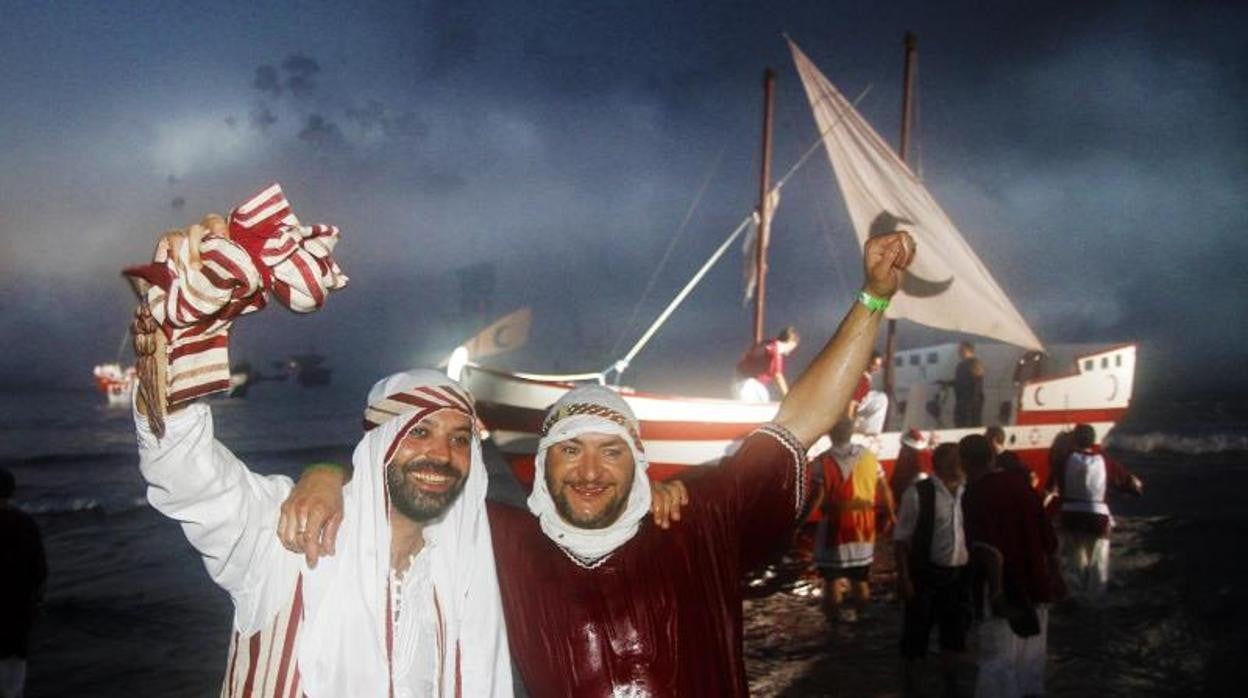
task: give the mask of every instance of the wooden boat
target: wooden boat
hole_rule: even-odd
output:
[[[895,154],[795,45],[791,46],[826,147],[861,243],[870,234],[871,218],[880,215],[879,202],[893,202],[904,215],[896,215],[919,239],[920,256],[913,273],[919,288],[903,287],[890,310],[886,383],[894,401],[891,420],[899,429],[875,435],[855,435],[874,449],[888,470],[899,452],[901,433],[910,427],[924,431],[932,444],[953,441],[984,428],[953,429],[943,384],[953,377],[957,359],[957,343],[894,351],[892,334],[895,318],[1002,340],[1001,344],[977,342],[977,354],[985,368],[985,403],[998,411],[985,422],[1004,426],[1008,447],[1044,481],[1047,476],[1047,450],[1058,433],[1080,422],[1092,423],[1102,439],[1129,408],[1134,379],[1137,345],[1042,345],[985,268],[904,161],[914,56],[913,37],[907,37],[907,73],[901,154]],[[622,360],[606,371],[573,375],[537,375],[496,370],[462,358],[452,359],[453,371],[475,395],[482,420],[523,484],[532,484],[533,457],[544,412],[565,392],[584,380],[607,383],[611,373],[620,374],[708,269],[750,224],[748,216]],[[620,387],[619,392],[638,415],[653,478],[664,478],[688,468],[713,464],[734,450],[745,435],[774,416],[779,404],[657,394]],[[774,194],[793,171],[772,188],[769,184],[770,86],[766,106],[762,187],[757,212],[759,271],[765,271],[767,220]],[[1048,368],[1020,378],[1017,365],[1046,355]],[[754,338],[760,338],[765,275],[759,272]],[[812,455],[827,447],[826,441],[811,448]],[[877,189],[861,194],[865,181]]]

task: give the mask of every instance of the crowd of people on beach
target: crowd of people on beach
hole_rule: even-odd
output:
[[[853,444],[854,423],[847,417],[833,428],[829,450],[812,460],[817,521],[813,560],[825,584],[810,595],[802,584],[796,589],[819,599],[830,625],[861,623],[869,607],[875,546],[891,536],[893,571],[876,567],[876,583],[892,578],[902,609],[900,644],[903,683],[909,695],[922,695],[923,676],[940,673],[944,696],[961,696],[959,678],[974,672],[974,696],[1027,696],[1044,694],[1048,615],[1053,604],[1098,604],[1105,597],[1109,575],[1109,537],[1113,522],[1107,499],[1111,492],[1142,494],[1142,482],[1099,448],[1094,427],[1083,423],[1059,434],[1049,450],[1047,480],[1006,446],[1006,430],[996,425],[964,436],[956,442],[936,443],[916,428],[905,431],[890,477],[866,446]],[[935,628],[940,656],[934,664],[925,661]]]

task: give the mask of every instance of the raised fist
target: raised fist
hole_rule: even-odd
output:
[[[888,234],[869,238],[864,247],[865,290],[879,298],[891,298],[900,287],[901,281],[906,268],[912,263],[916,252],[916,244],[912,236],[903,229]]]

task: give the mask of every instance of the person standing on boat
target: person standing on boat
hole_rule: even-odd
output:
[[[1144,490],[1141,480],[1116,461],[1109,458],[1096,447],[1096,431],[1090,424],[1078,424],[1072,432],[1074,450],[1054,474],[1053,480],[1061,503],[1060,527],[1064,574],[1066,583],[1073,596],[1095,600],[1104,595],[1109,577],[1110,537],[1113,521],[1106,499],[1110,489],[1138,496]]]
[[[914,688],[918,661],[927,655],[932,627],[937,627],[946,695],[956,695],[958,661],[966,653],[966,638],[972,615],[969,576],[967,572],[968,554],[965,542],[962,507],[965,476],[961,468],[956,443],[938,445],[933,454],[935,476],[914,482],[901,497],[897,524],[893,535],[899,594],[904,602],[901,654],[905,663],[905,682],[908,689]]]
[[[42,597],[48,571],[41,533],[33,517],[10,504],[17,485],[14,476],[6,469],[0,468],[0,698],[21,698],[24,690],[30,636],[38,605]]]
[[[789,388],[784,373],[784,360],[796,349],[800,342],[800,336],[795,327],[787,326],[775,337],[750,348],[738,363],[736,369],[738,381],[735,391],[738,399],[751,402],[767,402],[771,400],[770,386],[774,384],[777,388],[781,398],[787,395]]]
[[[983,383],[985,372],[982,362],[975,356],[974,344],[965,341],[959,344],[960,361],[956,368],[953,383],[955,400],[954,413],[954,427],[962,428],[979,426],[983,421],[982,415],[984,402],[984,394]]]
[[[852,443],[853,422],[843,417],[830,431],[832,446],[812,462],[813,509],[822,512],[815,543],[815,563],[825,579],[825,611],[832,618],[853,623],[870,602],[869,570],[874,559],[877,499],[884,499],[889,524],[895,521],[893,500],[883,469],[872,450]],[[851,608],[844,605],[847,593],[853,602]]]
[[[851,400],[848,413],[854,424],[855,431],[869,435],[877,435],[883,430],[888,411],[889,399],[886,393],[875,388],[873,384],[875,378],[882,371],[883,361],[882,355],[878,351],[873,353],[861,377]]]
[[[991,445],[982,434],[963,436],[958,445],[958,455],[968,481],[963,497],[965,539],[975,571],[972,590],[977,611],[982,617],[977,630],[978,642],[976,697],[1010,697],[1043,695],[1046,658],[1048,607],[1060,595],[1061,582],[1056,559],[1058,541],[1038,495],[1021,472],[995,468]]]
[[[688,502],[677,523],[662,531],[651,525],[646,454],[636,418],[619,395],[599,385],[570,390],[546,414],[537,451],[534,487],[527,511],[491,503],[490,518],[511,650],[531,696],[748,696],[742,641],[742,575],[786,546],[807,505],[806,450],[843,417],[861,367],[867,361],[889,298],[895,293],[914,254],[914,240],[902,231],[865,243],[865,286],[832,338],[788,392],[772,422],[755,430],[718,467],[700,468],[687,476]],[[295,499],[332,501],[337,489],[324,493],[324,477],[301,481]]]

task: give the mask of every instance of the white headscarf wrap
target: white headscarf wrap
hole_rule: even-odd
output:
[[[390,692],[389,606],[390,531],[384,466],[397,444],[422,418],[447,408],[476,418],[472,398],[462,387],[439,372],[422,370],[396,374],[376,384],[370,393],[364,426],[371,427],[353,453],[354,476],[344,491],[344,518],[339,535],[338,555],[322,559],[319,568],[305,574],[306,625],[299,638],[298,655],[305,693],[317,696],[387,696]],[[442,624],[439,646],[420,650],[439,653],[438,696],[512,696],[510,661],[485,503],[487,475],[477,437],[471,443],[471,466],[462,493],[440,519],[425,526],[423,534],[431,556],[432,579]]]
[[[528,501],[529,510],[539,518],[541,527],[546,535],[584,564],[589,564],[610,554],[633,537],[651,507],[651,491],[647,474],[648,464],[640,439],[637,420],[630,407],[617,393],[603,386],[589,385],[571,390],[552,406],[545,420],[535,462],[534,486]],[[629,446],[635,462],[635,474],[626,507],[614,523],[602,529],[579,528],[568,522],[559,514],[546,483],[545,466],[547,451],[553,445],[588,433],[619,435]]]

